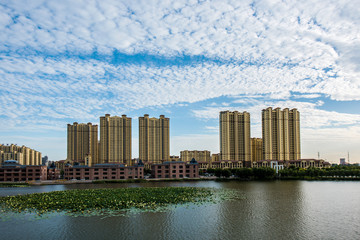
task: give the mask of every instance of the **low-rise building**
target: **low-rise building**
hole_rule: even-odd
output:
[[[239,168],[243,168],[244,166],[244,162],[242,161],[237,161],[225,160],[223,160],[221,161],[212,162],[211,164],[211,168],[219,168],[223,169],[227,168],[230,169]]]
[[[15,160],[6,160],[2,165],[0,169],[0,182],[6,181],[7,182],[28,181],[48,180],[47,179],[47,168],[46,166],[38,165],[21,165]]]
[[[199,171],[198,164],[194,159],[187,163],[186,163],[182,161],[176,161],[172,162],[168,161],[161,164],[152,164],[151,167],[152,172],[151,173],[151,177],[154,178],[168,178],[172,179],[185,178],[198,178],[199,176]]]
[[[72,166],[65,166],[64,171],[64,179],[69,180],[75,179],[80,180],[114,180],[125,179],[123,180],[132,179],[144,179],[144,166],[142,163],[136,164],[133,166],[126,166],[123,164],[114,164],[108,163],[106,164],[97,164],[91,167],[78,165]]]
[[[312,167],[317,168],[326,168],[331,167],[331,164],[322,159],[299,159],[299,160],[279,161],[277,161],[279,165],[283,165],[284,167],[288,167],[292,166],[302,168],[308,168]],[[253,162],[252,166],[253,168],[264,167],[271,167],[271,161],[273,160],[263,160],[261,161]]]

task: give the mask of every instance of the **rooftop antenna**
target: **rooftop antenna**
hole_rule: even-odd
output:
[[[318,159],[320,159],[320,152],[318,152]]]

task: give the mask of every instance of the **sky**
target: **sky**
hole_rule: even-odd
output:
[[[99,124],[99,118],[107,113],[120,116],[124,114],[132,118],[132,157],[138,157],[138,117],[148,113],[153,118],[163,114],[170,119],[170,153],[178,156],[181,150],[209,150],[213,153],[219,152],[219,112],[223,110],[249,111],[251,116],[251,137],[261,137],[261,110],[268,107],[297,108],[300,113],[302,158],[321,158],[338,163],[340,158],[349,155],[351,162],[360,162],[360,1],[356,0],[345,1],[337,0],[268,1],[226,0],[213,1],[153,0],[140,1],[76,0],[27,0],[0,0],[0,143],[25,145],[48,155],[50,160],[66,159],[66,138],[67,124],[75,122]]]

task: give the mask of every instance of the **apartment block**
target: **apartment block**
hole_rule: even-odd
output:
[[[139,159],[145,162],[156,163],[160,163],[170,160],[170,147],[169,124],[169,119],[162,115],[158,118],[149,118],[149,114],[145,114],[144,117],[139,117]]]
[[[206,150],[201,151],[197,150],[191,150],[193,151],[186,150],[184,150],[180,152],[180,155],[181,161],[188,162],[189,162],[194,158],[196,161],[201,162],[211,162],[210,151]]]
[[[35,150],[25,146],[19,146],[15,144],[6,145],[0,144],[0,166],[4,161],[9,160],[15,160],[21,165],[41,165],[42,160],[41,153]]]
[[[263,143],[262,138],[251,138],[251,162],[255,162],[263,160],[263,153],[262,149]]]
[[[116,116],[110,116],[110,114],[106,114],[105,116],[100,117],[100,163],[116,163],[129,164],[131,161],[131,118],[126,117],[126,115],[122,115],[122,117]]]
[[[86,162],[86,165],[90,165],[98,163],[98,126],[91,123],[86,123],[88,124],[74,122],[73,125],[69,124],[67,126],[67,159],[76,162]]]
[[[250,133],[250,114],[247,112],[240,112],[236,111],[232,112],[228,111],[221,111],[220,114],[220,160],[243,161],[246,166],[251,164],[251,156]]]
[[[286,107],[283,111],[279,108],[273,109],[271,107],[262,110],[262,128],[263,150],[263,160],[275,160],[280,161],[297,160],[301,158],[300,139],[300,114],[296,108],[290,110]]]

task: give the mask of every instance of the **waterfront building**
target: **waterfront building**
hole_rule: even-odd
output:
[[[228,111],[221,111],[220,114],[220,161],[226,160],[235,161],[243,161],[246,166],[251,164],[251,156],[250,133],[250,114],[246,111],[241,113],[237,111],[232,112]]]
[[[261,138],[251,138],[251,162],[256,162],[264,159],[263,156],[263,150],[262,152],[263,143]]]
[[[106,163],[104,164],[97,164],[91,167],[78,165],[74,166],[65,166],[64,171],[64,179],[69,180],[75,179],[78,180],[116,180],[139,179],[144,179],[144,166],[142,163],[136,164],[133,166],[126,166],[123,164],[118,164]]]
[[[290,110],[286,107],[283,111],[279,108],[273,109],[271,107],[262,110],[262,129],[263,151],[263,159],[266,160],[286,161],[291,160],[297,160],[301,158],[300,141],[300,114],[295,108]]]
[[[139,159],[145,162],[155,163],[159,163],[170,160],[170,148],[169,125],[169,119],[162,115],[158,118],[149,118],[149,114],[145,114],[144,117],[139,117]]]
[[[41,153],[35,150],[25,146],[19,146],[15,144],[6,145],[0,144],[0,166],[4,161],[9,160],[15,160],[21,165],[40,165],[42,164],[42,160]]]
[[[38,165],[23,165],[19,164],[16,160],[6,160],[2,165],[0,168],[0,182],[9,182],[26,181],[30,181],[47,180],[47,168],[46,166]]]
[[[253,168],[266,167],[271,167],[271,162],[276,162],[280,165],[283,165],[284,167],[288,167],[292,166],[300,168],[311,168],[309,167],[318,168],[327,168],[331,167],[331,164],[322,159],[300,159],[296,160],[285,160],[280,161],[270,160],[263,160],[251,163]]]
[[[86,123],[88,124],[74,122],[73,125],[69,124],[67,126],[67,160],[70,160],[74,162],[82,162],[86,161],[91,164],[95,163],[94,164],[98,163],[98,125],[92,125],[92,123]]]
[[[154,178],[168,178],[172,179],[187,178],[199,178],[199,170],[197,161],[194,159],[189,162],[190,163],[186,163],[183,161],[178,161],[172,162],[168,161],[160,164],[152,164],[151,167],[151,177]]]
[[[100,117],[100,163],[116,163],[129,164],[131,160],[131,118],[126,117],[126,115],[122,115],[122,117],[116,116],[110,117],[110,114],[106,114],[105,116]]]
[[[195,150],[191,151],[187,150],[184,150],[180,152],[180,155],[181,161],[188,162],[189,162],[194,158],[196,161],[201,162],[211,162],[210,151],[206,150],[201,151]]]

